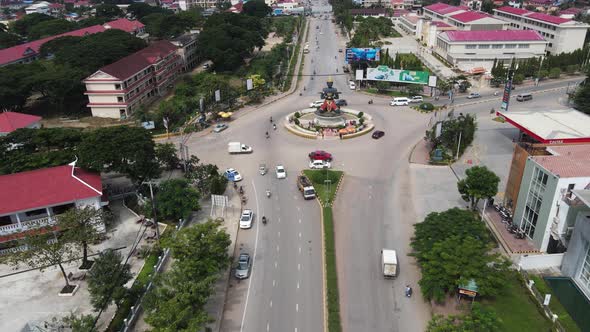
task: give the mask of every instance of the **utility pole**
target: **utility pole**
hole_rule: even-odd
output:
[[[459,158],[459,154],[461,141],[462,135],[462,131],[460,131],[459,135],[458,144],[456,156],[456,160],[460,159]]]
[[[160,239],[160,237],[159,228],[156,217],[156,207],[155,200],[153,192],[153,188],[152,186],[153,182],[150,180],[151,181],[143,182],[148,184],[150,189],[151,200],[152,208],[152,215],[153,213],[152,219],[156,228],[156,236],[158,243]]]

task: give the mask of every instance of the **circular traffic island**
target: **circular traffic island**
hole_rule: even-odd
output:
[[[336,111],[326,112],[322,112],[319,109],[311,108],[295,112],[288,115],[285,122],[285,127],[292,133],[302,137],[313,139],[347,139],[357,137],[368,133],[374,129],[372,117],[362,112],[346,108],[340,108]]]

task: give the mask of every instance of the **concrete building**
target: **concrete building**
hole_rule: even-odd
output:
[[[398,26],[407,33],[411,35],[416,36],[421,35],[422,31],[423,19],[415,14],[411,13],[409,14],[403,15],[398,18]]]
[[[487,70],[491,70],[495,59],[507,61],[543,56],[547,43],[538,32],[531,30],[520,31],[512,30],[493,30],[489,31],[447,31],[438,33],[435,50],[439,55],[458,68],[465,71],[469,71],[477,67],[482,67]]]
[[[187,33],[169,41],[173,44],[178,48],[177,53],[181,56],[183,63],[183,71],[189,71],[195,68],[198,63],[201,59],[198,57],[197,48],[197,42],[198,34],[194,33]]]
[[[458,30],[469,30],[473,31],[484,30],[505,30],[509,28],[509,23],[499,19],[493,17],[493,16],[486,13],[475,11],[466,11],[461,13],[452,15],[447,17],[446,23],[457,27]]]
[[[469,10],[469,8],[465,6],[452,6],[447,4],[441,3],[436,3],[422,8],[424,17],[428,18],[434,21],[438,20],[439,21],[446,21],[447,17],[461,13]]]
[[[192,8],[199,7],[203,9],[216,8],[216,4],[220,2],[217,0],[178,0],[178,4],[181,10],[188,10]]]
[[[354,9],[350,9],[348,13],[352,16],[373,17],[388,17],[389,15],[388,10],[384,8],[358,8]]]
[[[422,26],[420,38],[420,41],[430,48],[434,48],[435,47],[438,34],[445,31],[450,31],[457,30],[457,26],[453,26],[441,21],[430,21],[426,20],[422,22]]]
[[[78,208],[89,206],[99,209],[109,203],[103,199],[101,178],[99,174],[88,172],[78,168],[73,164],[0,176],[0,212],[0,255],[20,249],[15,241],[25,236],[29,232],[36,228],[55,225],[60,214],[71,208]]]
[[[87,105],[91,110],[93,116],[120,119],[128,118],[142,105],[151,101],[155,98],[163,95],[172,87],[173,83],[183,68],[183,62],[181,57],[177,52],[177,47],[168,41],[158,41],[143,49],[116,62],[106,66],[86,78],[83,82],[86,86],[86,93],[90,101]]]
[[[41,127],[40,122],[42,118],[38,116],[15,112],[2,112],[0,115],[0,137],[5,136],[14,131],[21,128],[26,128],[37,129]]]
[[[25,8],[25,12],[27,15],[35,13],[44,14],[45,14],[49,15],[51,3],[45,1],[41,1],[33,4]]]
[[[586,33],[590,25],[579,22],[569,19],[537,12],[533,12],[523,9],[507,6],[494,9],[494,14],[496,17],[506,21],[510,24],[509,28],[519,30],[534,30],[539,32],[548,41],[547,52],[551,54],[558,54],[564,52],[570,52],[583,47]]]

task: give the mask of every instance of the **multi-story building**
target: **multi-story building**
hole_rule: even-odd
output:
[[[403,15],[398,18],[398,25],[402,30],[411,35],[416,36],[421,34],[422,32],[423,18],[411,13],[409,14]]]
[[[0,176],[0,202],[0,255],[9,252],[19,249],[16,240],[25,236],[29,232],[36,228],[55,225],[59,215],[72,208],[78,208],[89,206],[99,209],[109,203],[103,199],[101,178],[99,174],[88,172],[78,168],[73,164],[41,169]],[[100,230],[105,230],[103,225]]]
[[[158,41],[143,49],[116,62],[101,68],[96,72],[85,79],[86,93],[90,101],[87,105],[91,110],[93,116],[120,119],[130,117],[137,108],[159,96],[163,96],[172,86],[174,81],[182,70],[183,66],[182,58],[177,52],[177,47],[168,41]]]
[[[38,59],[41,46],[47,42],[60,37],[69,36],[81,37],[92,34],[103,32],[108,29],[115,29],[122,30],[137,36],[145,38],[147,35],[144,31],[144,25],[138,21],[132,21],[125,19],[119,19],[114,21],[108,22],[103,25],[96,25],[37,40],[7,48],[0,50],[0,66],[5,66],[11,64],[24,63],[28,63]]]
[[[509,28],[520,30],[534,30],[539,32],[548,42],[547,49],[547,53],[554,54],[558,54],[564,52],[570,52],[583,47],[587,31],[590,25],[569,19],[537,12],[533,12],[523,9],[504,6],[493,10],[496,17],[506,21],[510,24]]]
[[[435,50],[439,55],[455,66],[462,70],[467,71],[481,67],[491,70],[495,59],[500,60],[509,61],[513,59],[517,60],[543,56],[545,53],[545,48],[547,43],[538,32],[531,30],[520,31],[512,30],[470,31],[458,31],[445,31],[438,34]]]
[[[438,20],[446,22],[447,17],[453,15],[461,13],[469,10],[469,8],[465,6],[454,6],[443,3],[436,3],[428,6],[423,7],[423,15],[427,18],[434,21]]]
[[[354,8],[356,9],[351,9],[348,11],[351,16],[374,17],[385,17],[389,16],[389,13],[387,9],[383,8]]]
[[[446,31],[450,31],[457,30],[457,27],[446,23],[441,21],[434,21],[424,20],[422,23],[422,27],[421,31],[420,40],[422,43],[426,44],[427,47],[432,48],[436,45],[437,35],[442,32]]]
[[[456,26],[458,30],[470,30],[474,31],[481,30],[504,30],[508,29],[509,23],[499,19],[495,18],[491,15],[482,12],[476,11],[466,11],[461,13],[452,15],[447,17],[446,23]]]
[[[197,40],[198,34],[187,33],[169,41],[173,44],[178,47],[177,53],[180,55],[183,61],[183,67],[184,71],[189,71],[195,68],[200,59],[197,52]]]
[[[27,15],[35,13],[44,14],[49,14],[50,8],[51,3],[50,3],[46,1],[41,1],[33,4],[25,8],[25,12]]]
[[[216,0],[179,0],[178,3],[181,10],[188,10],[192,8],[198,7],[203,9],[216,8],[217,3],[220,1]],[[236,4],[233,2],[232,0],[232,4]]]

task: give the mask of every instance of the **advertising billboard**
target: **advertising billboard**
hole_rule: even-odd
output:
[[[367,80],[383,81],[403,83],[421,84],[426,85],[429,81],[429,73],[427,72],[407,70],[396,69],[392,69],[386,66],[379,66],[375,68],[367,68]]]
[[[380,61],[380,48],[346,48],[346,55],[345,60],[347,64],[353,63],[361,61]]]

